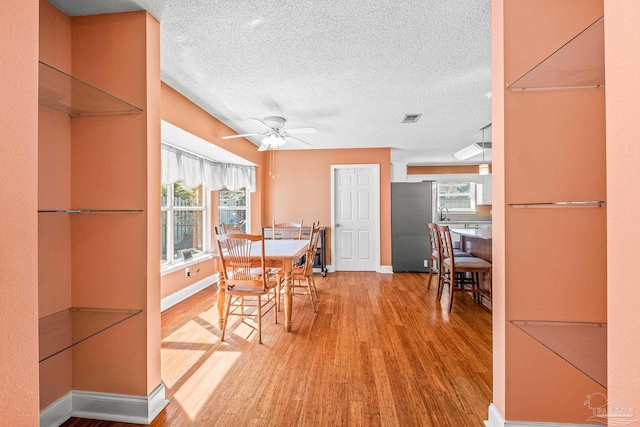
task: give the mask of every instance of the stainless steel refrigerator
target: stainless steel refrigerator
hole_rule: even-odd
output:
[[[425,182],[399,183],[392,183],[391,191],[392,253],[392,266],[394,272],[428,272],[428,263],[430,259],[430,247],[426,223],[433,222],[435,214],[435,181],[425,181]]]

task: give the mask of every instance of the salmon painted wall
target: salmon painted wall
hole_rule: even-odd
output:
[[[72,305],[77,306],[97,306],[115,308],[142,309],[143,313],[92,338],[90,344],[73,347],[73,389],[146,396],[160,383],[159,307],[160,261],[158,235],[160,210],[159,203],[159,123],[159,24],[144,11],[72,18],[72,68],[75,76],[142,108],[141,114],[72,118],[71,197],[73,207],[100,209],[143,209],[142,213],[126,214],[76,215],[72,217]]]
[[[71,121],[68,115],[46,107],[39,106],[38,141],[38,205],[39,209],[67,209],[71,207],[71,195],[70,191],[71,179]],[[69,214],[38,214],[38,233],[39,317],[43,317],[65,309],[71,306],[71,219]],[[39,55],[40,61],[71,74],[71,19],[46,1],[40,0]],[[71,352],[65,352],[40,364],[40,410],[45,408],[72,390],[72,361]]]
[[[264,153],[268,161],[263,169],[263,178],[265,185],[263,224],[270,224],[274,219],[278,222],[298,222],[303,218],[306,225],[319,220],[327,229],[327,264],[331,263],[330,249],[331,245],[331,196],[331,164],[380,164],[380,219],[381,265],[391,265],[391,245],[390,172],[391,168],[390,149],[384,148],[370,149],[308,150],[286,150]],[[275,178],[268,176],[270,171]],[[273,162],[269,159],[273,156]]]
[[[147,394],[151,392],[160,384],[161,362],[161,316],[160,312],[161,290],[161,280],[158,268],[161,258],[161,237],[158,231],[161,227],[161,200],[158,196],[161,192],[161,151],[157,145],[161,138],[161,82],[160,59],[160,24],[150,15],[145,13],[146,43],[146,125],[147,131],[146,186],[147,190],[146,201],[147,220],[146,237],[147,246],[146,250],[147,292],[146,310],[147,314],[146,340],[147,344]]]
[[[605,119],[604,90],[517,91],[504,93],[504,181],[498,177],[498,192],[504,190],[504,235],[498,230],[498,251],[504,258],[495,262],[504,263],[505,275],[503,284],[498,272],[497,292],[505,293],[504,384],[504,415],[507,420],[583,423],[592,414],[583,403],[589,394],[606,390],[511,324],[511,320],[606,322],[606,209],[517,209],[507,206],[514,203],[595,200],[606,200],[605,153]],[[504,2],[504,81],[495,82],[504,88],[602,15],[602,2],[581,0],[558,2],[551,0]],[[497,342],[498,354],[502,353],[502,343]],[[493,78],[502,78],[501,73],[496,73]]]
[[[2,288],[2,297],[0,301],[0,334],[5,344],[0,365],[0,414],[11,414],[11,425],[38,425],[39,419],[38,396],[38,280],[37,263],[38,257],[37,226],[38,100],[38,2],[25,2],[21,0],[3,0],[0,16],[0,66],[2,70],[0,81],[0,143],[2,150],[0,157],[0,176],[7,185],[0,194],[0,233],[2,237],[0,248],[0,281]]]
[[[638,23],[640,15],[640,3],[633,0],[605,0],[605,26],[607,135],[608,259],[608,396],[610,400],[635,411],[635,420],[640,413],[640,385],[637,380],[640,373],[640,343],[636,326],[640,323],[640,292],[635,280],[630,280],[629,266],[634,264],[635,243],[640,239],[640,231],[637,226],[640,188],[640,174],[637,167],[640,162],[640,146],[636,143],[640,132],[640,123],[637,118],[640,111],[640,82],[635,78],[640,68],[640,53],[636,44],[640,34]]]
[[[505,149],[504,126],[505,117],[504,104],[505,91],[504,80],[504,7],[503,0],[495,0],[491,2],[492,100],[492,254],[492,327],[493,349],[492,353],[493,361],[493,399],[492,403],[503,417],[506,412],[506,349],[505,332],[506,326],[505,303],[505,262],[506,258],[505,249]]]
[[[69,209],[71,202],[70,186],[71,180],[70,166],[71,156],[71,121],[68,115],[46,107],[39,106],[39,130],[38,199],[39,209]],[[39,276],[44,279],[39,282],[39,316],[42,317],[69,307],[71,302],[71,258],[70,215],[39,214]],[[71,27],[70,18],[44,0],[40,0],[40,61],[66,72],[71,73]]]
[[[201,280],[217,273],[215,264],[213,260],[206,260],[189,267],[191,272],[192,272],[191,277],[186,277],[184,268],[179,270],[162,276],[161,281],[161,298],[167,297]]]
[[[260,230],[262,213],[263,183],[261,172],[261,168],[264,158],[255,145],[243,138],[227,140],[220,139],[222,136],[235,134],[235,132],[171,87],[162,82],[161,95],[161,109],[162,119],[215,145],[246,159],[259,166],[256,175],[257,191],[251,194],[251,226],[254,233]],[[196,276],[185,278],[184,269],[162,276],[161,286],[162,298],[166,297],[214,273],[216,268],[212,259],[200,263],[200,273]],[[212,224],[218,224],[217,210],[212,215]],[[212,192],[212,204],[217,202],[217,192]]]

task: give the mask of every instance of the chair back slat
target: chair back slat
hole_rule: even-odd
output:
[[[319,221],[318,224],[313,223],[311,230],[308,247],[305,255],[306,257],[305,262],[303,266],[303,273],[305,276],[313,272],[313,265],[315,260],[315,256],[317,249],[319,240],[320,230]]]
[[[434,253],[440,254],[441,251],[439,243],[439,239],[437,229],[437,225],[434,223],[429,223],[427,224],[428,230],[428,235],[430,244],[431,252]]]
[[[452,267],[454,263],[454,251],[450,232],[448,226],[444,225],[437,225],[438,242],[440,246],[440,250],[441,256],[443,260],[449,258]]]
[[[272,223],[272,227],[273,239],[278,239],[301,240],[302,238],[303,219],[298,223],[289,222],[283,223],[276,223],[275,220]]]

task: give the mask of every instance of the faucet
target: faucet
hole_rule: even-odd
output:
[[[449,209],[445,206],[444,206],[440,208],[440,221],[445,221],[446,218],[444,214],[444,210],[446,209],[447,213],[449,213]]]

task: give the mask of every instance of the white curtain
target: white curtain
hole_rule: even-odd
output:
[[[162,184],[170,184],[180,181],[186,186],[193,188],[203,184],[210,190],[219,190],[225,188],[232,190],[238,190],[244,188],[250,192],[256,192],[256,185],[255,166],[249,166],[215,162],[162,143],[161,149],[162,161]]]

